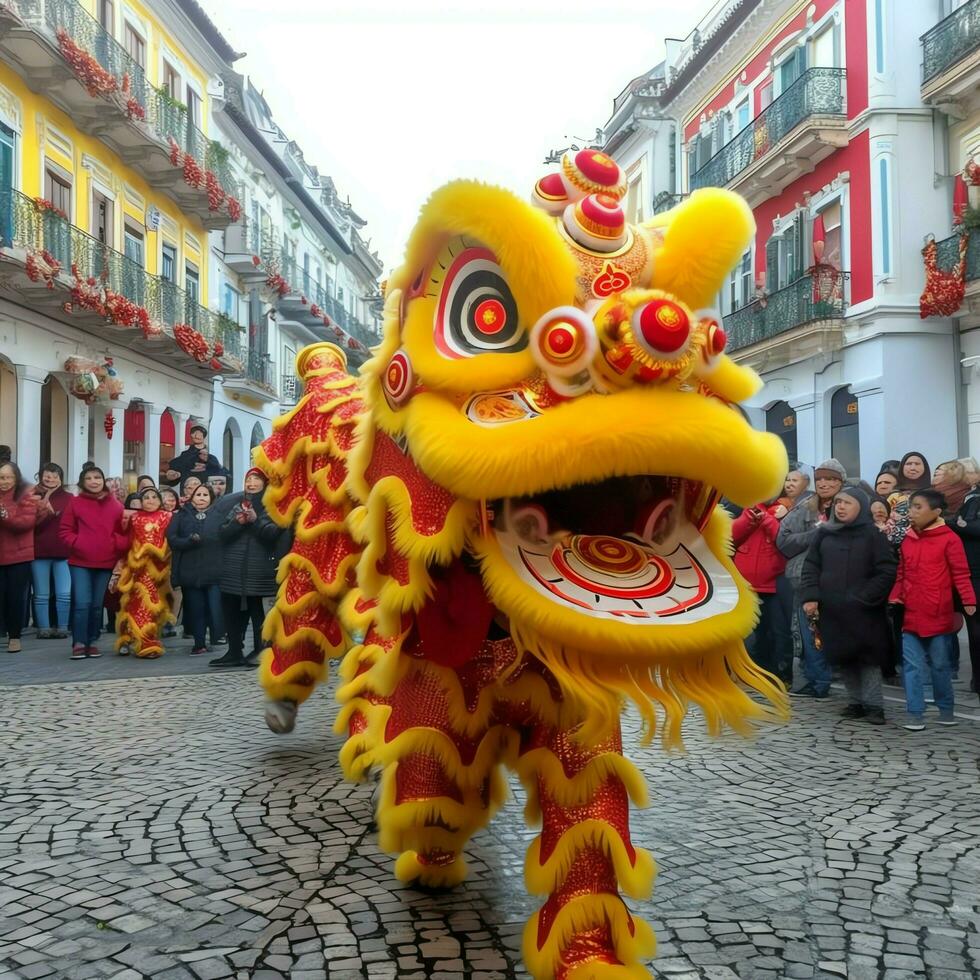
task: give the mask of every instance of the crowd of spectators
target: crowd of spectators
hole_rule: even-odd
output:
[[[980,675],[980,623],[975,602],[980,585],[980,468],[973,458],[946,461],[932,471],[923,453],[911,452],[883,463],[873,485],[849,476],[836,458],[823,461],[812,472],[800,465],[788,473],[782,495],[739,512],[732,523],[736,566],[760,597],[760,618],[747,644],[756,663],[781,679],[796,697],[827,699],[836,670],[849,698],[843,716],[885,724],[883,680],[903,685],[905,693],[907,731],[923,730],[928,702],[935,702],[940,725],[955,725],[955,684],[959,679],[959,632],[966,627],[971,661],[970,691],[977,694]],[[799,659],[804,682],[794,688],[794,659]]]
[[[178,635],[174,623],[180,622],[185,637],[192,640],[190,655],[198,656],[227,643],[227,651],[209,662],[214,667],[256,666],[260,652],[265,603],[276,591],[276,568],[291,541],[290,534],[272,522],[261,503],[267,477],[256,467],[246,473],[241,491],[228,493],[228,472],[207,448],[207,430],[199,424],[190,431],[191,444],[168,464],[160,483],[150,475],[138,476],[133,493],[125,493],[122,478],[109,477],[93,462],[86,462],[71,493],[60,465],[45,462],[34,485],[27,482],[9,453],[0,455],[0,635],[6,635],[9,653],[21,652],[23,631],[33,624],[38,640],[70,640],[70,660],[101,657],[100,636],[116,633],[117,623],[128,624],[116,644],[118,654],[154,657],[163,653],[162,640]],[[146,605],[146,589],[137,586],[149,554],[152,558],[160,602]],[[251,649],[244,649],[250,624]],[[147,532],[160,536],[155,546]],[[131,628],[134,617],[141,629]]]

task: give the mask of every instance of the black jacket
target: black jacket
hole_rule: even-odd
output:
[[[208,526],[215,523],[214,507],[203,513],[203,519],[198,519],[200,514],[188,505],[175,513],[168,528],[167,535],[172,551],[171,581],[175,586],[200,587],[218,584],[221,570],[221,549],[208,542]],[[192,540],[196,534],[198,540]]]
[[[980,492],[973,492],[966,499],[955,517],[946,523],[961,539],[963,544],[970,570],[971,578],[975,580],[980,579]],[[961,518],[966,522],[966,527],[961,527],[957,521]]]
[[[274,523],[266,512],[259,495],[249,495],[239,492],[221,497],[213,507],[214,519],[206,522],[209,542],[220,545],[221,569],[218,582],[221,592],[243,596],[271,596],[277,593],[276,575],[279,560],[288,548],[289,533]],[[236,518],[247,495],[256,513],[256,521],[250,524],[239,524]]]
[[[208,477],[222,475],[227,476],[227,471],[213,454],[208,454],[207,461],[204,465],[204,469],[195,471],[194,466],[200,463],[199,452],[194,446],[189,446],[178,456],[170,460],[168,468],[180,473],[179,485],[190,475],[196,475],[202,482],[206,482]]]
[[[820,529],[808,551],[803,566],[800,595],[801,602],[815,601],[819,603],[819,630],[825,655],[831,663],[850,665],[883,665],[889,653],[889,629],[886,616],[888,595],[896,577],[897,559],[885,535],[870,523],[834,530]]]

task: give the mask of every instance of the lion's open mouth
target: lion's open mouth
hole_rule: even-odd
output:
[[[694,622],[731,610],[739,603],[736,583],[700,535],[718,499],[716,490],[700,482],[656,475],[613,478],[527,497],[495,501],[491,508],[491,526],[505,559],[525,583],[550,600],[595,617],[645,625]]]

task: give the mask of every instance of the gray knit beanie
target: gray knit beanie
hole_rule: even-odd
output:
[[[842,482],[848,478],[845,469],[841,463],[833,457],[824,461],[815,467],[814,477],[815,481],[822,478],[827,479],[837,479]]]

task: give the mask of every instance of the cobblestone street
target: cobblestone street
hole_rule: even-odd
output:
[[[370,829],[370,788],[340,781],[331,686],[307,704],[294,735],[275,738],[261,721],[261,697],[250,672],[2,687],[4,746],[0,767],[0,979],[49,977],[184,980],[222,978],[476,977],[520,977],[519,934],[537,902],[524,894],[521,862],[534,832],[524,827],[519,792],[469,848],[471,879],[453,894],[424,894],[399,886]],[[881,729],[839,719],[840,694],[830,701],[796,703],[794,721],[749,743],[733,738],[709,744],[694,716],[687,722],[687,755],[632,750],[649,779],[651,806],[634,817],[634,840],[653,851],[661,868],[652,900],[638,905],[659,934],[658,972],[672,978],[930,978],[967,980],[980,974],[980,722],[963,717],[958,728],[906,733],[893,723]],[[627,719],[627,751],[636,746],[634,721]]]

